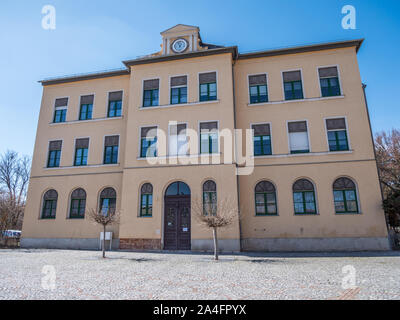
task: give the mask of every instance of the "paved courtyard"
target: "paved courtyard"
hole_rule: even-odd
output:
[[[251,254],[223,255],[218,263],[213,261],[211,255],[201,254],[115,252],[107,253],[108,259],[102,260],[100,252],[92,251],[36,250],[0,250],[0,299],[213,299],[400,299],[400,252],[374,253],[286,254]],[[343,277],[349,276],[355,270],[356,287],[351,288],[342,288]],[[51,281],[53,269],[55,273],[55,282]],[[53,283],[56,289],[50,290]]]

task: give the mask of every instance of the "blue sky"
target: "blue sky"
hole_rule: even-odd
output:
[[[374,132],[400,127],[400,108],[398,100],[400,65],[399,61],[400,1],[282,0],[278,1],[260,0],[184,0],[129,0],[42,1],[0,0],[0,94],[0,154],[9,148],[30,156],[33,151],[42,92],[41,85],[36,81],[48,77],[89,72],[123,67],[122,60],[158,51],[161,40],[160,32],[179,23],[199,26],[204,42],[226,45],[237,45],[240,52],[244,52],[348,39],[365,38],[365,42],[359,53],[359,61],[362,79],[368,86],[367,91],[372,123]],[[357,11],[357,30],[344,30],[341,26],[341,8],[345,5],[353,5]],[[45,30],[41,28],[42,7],[49,4],[56,8],[56,30]]]

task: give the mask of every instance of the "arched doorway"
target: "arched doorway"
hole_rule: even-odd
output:
[[[170,184],[165,193],[164,202],[164,250],[191,250],[191,192],[189,186],[182,182],[175,182]]]

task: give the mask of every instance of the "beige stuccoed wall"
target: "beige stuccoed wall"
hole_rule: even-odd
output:
[[[211,239],[212,235],[210,230],[199,225],[195,215],[196,207],[201,207],[202,195],[202,184],[211,178],[217,185],[218,200],[231,199],[233,209],[237,208],[237,192],[235,170],[234,165],[219,165],[215,166],[205,166],[170,168],[147,168],[126,170],[124,173],[123,184],[123,195],[122,206],[124,209],[120,229],[120,238],[153,239],[162,239],[163,231],[164,199],[165,191],[170,184],[176,181],[181,181],[187,183],[191,190],[192,214],[191,220],[192,224],[191,235],[193,239]],[[139,192],[140,188],[144,183],[151,183],[153,186],[153,218],[147,218],[139,217],[139,212],[140,196]],[[231,226],[221,231],[220,236],[224,239],[239,239],[239,226],[237,221]]]
[[[202,196],[201,186],[208,179],[213,179],[217,184],[219,200],[230,198],[237,204],[237,196],[235,167],[231,165],[178,166],[178,167],[155,168],[145,160],[139,159],[140,141],[140,127],[157,125],[159,130],[163,130],[168,138],[168,127],[169,121],[185,122],[188,128],[198,131],[200,121],[218,121],[220,130],[228,127],[231,131],[234,127],[233,102],[232,61],[230,53],[207,57],[186,59],[184,64],[181,60],[132,67],[130,88],[131,96],[129,108],[129,116],[127,127],[125,169],[123,179],[123,195],[122,206],[124,210],[123,219],[120,229],[120,238],[162,239],[163,227],[164,193],[169,184],[175,181],[182,181],[188,184],[192,193],[192,203],[200,201]],[[199,93],[198,74],[212,71],[217,71],[217,101],[209,103],[199,103]],[[179,75],[188,75],[188,105],[178,106],[170,106],[170,77]],[[143,93],[143,79],[160,78],[160,107],[142,109]],[[140,187],[146,182],[152,183],[154,190],[153,218],[139,218],[138,214]],[[211,239],[211,231],[200,227],[192,213],[192,239]],[[238,223],[222,232],[221,236],[226,239],[238,239],[239,235]],[[202,161],[196,150],[190,150],[192,157],[185,160],[192,161],[197,158],[198,164]],[[223,158],[224,140],[221,138],[220,145],[221,158]],[[165,156],[165,149],[159,148],[159,156]]]
[[[168,121],[186,122],[188,127],[198,131],[199,121],[219,121],[219,129],[234,129],[234,102],[238,128],[248,129],[252,123],[270,122],[272,131],[272,143],[274,156],[256,159],[254,171],[251,175],[239,177],[239,189],[242,212],[241,229],[243,239],[372,237],[383,238],[387,236],[369,126],[354,47],[339,49],[236,61],[234,67],[236,100],[233,99],[232,60],[230,53],[143,65],[132,66],[131,75],[45,86],[40,114],[32,167],[32,172],[23,230],[23,238],[97,238],[99,229],[87,220],[68,220],[69,195],[77,187],[85,188],[89,207],[97,207],[98,195],[102,188],[113,185],[117,192],[117,206],[122,214],[120,227],[113,227],[116,236],[122,239],[162,239],[163,227],[163,199],[165,190],[170,183],[178,180],[188,183],[192,192],[192,203],[201,197],[201,183],[212,177],[217,183],[218,199],[231,198],[236,204],[238,188],[234,164],[169,167],[164,168],[150,165],[139,157],[139,131],[141,126],[156,126],[168,134]],[[248,106],[248,74],[268,73],[269,100],[278,102],[283,100],[282,70],[302,69],[305,101],[288,102]],[[338,176],[349,176],[357,182],[361,215],[334,215],[332,184]],[[124,89],[123,118],[79,123],[71,121],[78,119],[79,96],[95,93],[93,118],[106,118],[108,92]],[[294,216],[291,186],[295,180],[302,177],[308,178],[315,183],[319,216]],[[272,181],[277,189],[279,217],[255,217],[254,187],[262,178]],[[349,140],[352,151],[338,154],[328,153],[324,117],[343,117],[347,119]],[[308,120],[311,154],[291,156],[288,149],[287,120]],[[338,65],[343,96],[329,99],[320,99],[317,66]],[[198,73],[217,70],[218,84],[218,102],[199,103]],[[169,106],[169,78],[176,75],[188,75],[188,104],[184,106]],[[142,110],[143,79],[160,78],[160,107]],[[119,165],[102,166],[104,135],[120,134]],[[43,193],[50,188],[57,189],[59,196],[56,221],[39,220]],[[154,209],[152,218],[138,218],[140,186],[149,181],[154,187]],[[88,168],[73,168],[74,140],[81,137],[90,137],[89,164]],[[45,169],[49,140],[63,139],[61,169]],[[55,98],[70,97],[66,124],[51,125]],[[211,239],[210,232],[199,227],[192,214],[192,239]],[[220,232],[221,239],[239,239],[239,224]],[[197,158],[196,151],[192,150],[191,159]],[[224,144],[221,140],[220,149],[223,157]]]
[[[346,117],[347,121],[350,146],[353,151],[351,155],[343,154],[332,154],[315,157],[311,155],[301,156],[301,161],[331,161],[357,159],[374,159],[373,148],[361,83],[354,47],[345,49],[329,50],[312,53],[255,59],[241,60],[237,63],[235,70],[236,93],[238,128],[249,128],[252,123],[271,122],[273,154],[281,155],[290,153],[288,144],[287,121],[295,120],[308,120],[311,153],[317,153],[329,151],[324,119],[330,117]],[[265,104],[253,106],[248,106],[248,87],[247,74],[268,73],[269,101],[283,101],[283,88],[281,71],[302,68],[302,72],[305,100],[298,102],[286,102],[274,104]],[[337,97],[325,99],[307,100],[321,97],[317,67],[338,65],[342,93],[344,97]],[[274,158],[266,160],[257,159],[257,163],[273,163],[298,162],[299,158],[295,155],[287,158]]]
[[[375,182],[377,178],[375,164],[372,160],[368,162],[319,164],[307,165],[289,165],[266,167],[257,167],[253,175],[240,178],[242,216],[242,229],[244,238],[305,238],[346,237],[354,238],[361,237],[387,237],[387,232],[383,212],[381,206],[379,185]],[[356,182],[358,190],[360,214],[335,214],[332,185],[335,180],[342,176],[350,177]],[[294,215],[294,209],[292,191],[292,185],[298,178],[306,178],[314,183],[317,205],[318,215]],[[278,211],[278,216],[255,216],[255,210],[254,189],[257,183],[262,180],[271,181],[276,187]]]
[[[70,196],[73,190],[77,188],[83,188],[87,194],[87,201],[86,205],[87,209],[97,209],[99,205],[99,193],[106,187],[113,187],[117,193],[117,208],[121,208],[122,173],[113,173],[109,174],[85,175],[72,176],[37,178],[31,179],[28,195],[28,201],[24,218],[23,229],[23,238],[58,238],[62,239],[75,238],[98,238],[102,228],[101,226],[93,224],[86,216],[84,220],[80,219],[69,219],[70,203]],[[43,194],[50,189],[55,189],[58,193],[57,211],[55,220],[40,219]],[[114,226],[108,229],[114,232],[114,237],[118,238],[119,226]]]
[[[170,121],[187,122],[187,127],[198,132],[200,121],[218,121],[220,129],[225,128],[234,129],[232,85],[232,62],[230,53],[207,57],[186,59],[184,64],[181,60],[132,67],[131,74],[130,90],[131,96],[129,107],[129,116],[127,124],[127,133],[125,167],[138,167],[150,165],[144,160],[139,160],[140,127],[157,125],[168,137],[168,125]],[[217,71],[217,101],[199,103],[199,91],[198,74],[212,71]],[[188,75],[188,105],[176,106],[170,106],[170,88],[169,84],[170,78],[179,75]],[[160,107],[152,108],[142,108],[143,94],[143,79],[160,78]],[[166,156],[160,148],[159,156]],[[224,146],[223,140],[219,150],[223,151]],[[195,150],[191,150],[191,154],[199,154]]]
[[[128,114],[127,110],[129,102],[129,76],[122,76],[95,80],[74,82],[67,84],[44,86],[43,95],[33,158],[32,169],[32,176],[57,174],[65,174],[103,172],[105,167],[93,168],[67,168],[73,166],[75,139],[83,137],[90,137],[89,153],[88,158],[88,165],[99,165],[103,163],[104,136],[109,135],[120,135],[120,145],[124,145],[126,122]],[[123,101],[123,118],[109,119],[103,120],[107,117],[108,101],[108,92],[124,90]],[[46,169],[47,161],[48,143],[53,140],[63,140],[62,152],[60,166],[67,169]],[[98,119],[98,121],[75,121],[79,119],[80,95],[94,94],[95,98],[93,108],[93,120]],[[53,120],[55,99],[61,97],[69,97],[67,116],[67,123],[52,124]],[[124,157],[124,151],[122,147],[119,156],[120,162]],[[115,170],[121,170],[122,166],[118,166]]]
[[[255,123],[270,123],[272,140],[273,156],[255,158],[255,169],[252,175],[240,177],[240,201],[243,212],[242,227],[243,238],[286,238],[387,237],[387,232],[381,198],[370,130],[357,61],[355,47],[301,54],[243,60],[239,60],[235,68],[237,118],[238,128],[248,128]],[[357,183],[361,215],[336,215],[334,211],[332,183],[340,176],[350,177]],[[294,216],[292,189],[293,183],[300,178],[309,178],[315,185],[319,216]],[[260,180],[269,180],[276,185],[279,215],[270,217],[255,217],[254,188]],[[351,152],[337,153],[329,153],[325,123],[325,117],[346,117]],[[290,155],[287,128],[288,120],[307,120],[311,153],[304,155]],[[321,99],[317,67],[338,65],[343,97]],[[282,71],[302,69],[304,93],[305,100],[298,102],[282,102],[283,96]],[[267,73],[268,81],[269,101],[279,103],[272,103],[248,106],[249,99],[247,78],[249,74]]]
[[[66,84],[44,86],[33,158],[31,176],[22,233],[24,238],[97,238],[99,234],[99,228],[90,223],[87,218],[83,221],[67,219],[69,211],[70,193],[77,188],[84,188],[87,194],[87,208],[98,208],[98,194],[104,187],[111,186],[117,190],[117,205],[119,209],[122,196],[122,161],[124,157],[124,147],[120,148],[119,155],[120,164],[103,166],[104,136],[109,135],[120,135],[120,146],[125,144],[127,111],[129,102],[128,96],[129,82],[129,76],[121,76],[95,80],[74,82]],[[43,194],[53,187],[59,194],[56,216],[56,220],[39,220]],[[75,138],[90,137],[88,161],[88,167],[73,169]],[[123,103],[123,118],[103,120],[107,116],[108,100],[108,92],[124,90]],[[80,95],[94,94],[93,119],[100,119],[97,121],[74,122],[79,118]],[[49,140],[63,140],[60,168],[46,169]],[[57,124],[51,124],[53,119],[55,98],[69,97],[67,116],[67,123]],[[114,234],[118,236],[118,227],[113,227]]]

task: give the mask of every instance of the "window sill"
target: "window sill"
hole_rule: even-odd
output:
[[[219,100],[211,100],[209,101],[203,101],[193,102],[178,104],[172,104],[155,106],[143,107],[144,106],[139,107],[139,110],[149,110],[165,108],[174,108],[187,106],[191,106],[207,104],[218,103],[221,101]]]
[[[355,213],[357,212],[350,212],[336,213],[335,211],[335,215],[341,216],[345,216],[349,215],[352,216],[356,215],[360,215],[363,213],[359,212]]]
[[[259,103],[253,103],[255,104],[248,103],[247,106],[250,107],[257,106],[270,105],[277,104],[292,103],[299,102],[316,101],[327,100],[336,99],[340,99],[346,97],[343,95],[339,96],[321,97],[310,98],[306,98],[293,100],[291,100],[274,101]]]
[[[202,154],[194,155],[194,157],[199,157],[197,156],[203,157],[218,156],[222,155],[222,153],[204,153]]]
[[[143,161],[148,160],[155,160],[163,158],[161,157],[139,157],[135,160]]]
[[[63,122],[57,123],[52,122],[48,124],[51,126],[64,125],[80,123],[86,123],[102,121],[116,120],[120,120],[124,118],[125,117],[121,116],[119,117],[112,117],[98,118],[87,120],[75,120]]]
[[[338,151],[332,152],[328,151],[324,152],[314,152],[304,153],[290,154],[292,153],[286,154],[278,154],[266,155],[256,156],[252,156],[253,159],[266,159],[275,158],[292,157],[311,156],[330,155],[348,154],[352,154],[354,150],[350,150],[348,151]]]
[[[348,153],[352,151],[353,150],[336,150],[334,151],[329,151],[329,153],[335,153],[333,154],[340,153]]]
[[[42,169],[46,170],[50,170],[65,169],[81,169],[90,168],[107,167],[115,167],[120,166],[120,163],[116,163],[118,164],[101,164],[95,165],[77,166],[68,166],[60,167],[50,168],[46,167]]]
[[[264,158],[273,157],[276,155],[270,154],[264,154],[260,155],[257,155],[251,156],[256,159],[259,158]]]
[[[150,157],[139,157],[135,159],[138,160],[142,160],[140,161],[147,160],[164,160],[179,159],[183,159],[201,157],[220,156],[223,154],[221,153],[211,153],[209,154],[200,154],[180,155],[170,155],[166,156]]]
[[[267,214],[269,215],[265,214],[264,215],[258,214],[256,214],[255,217],[279,217],[279,215],[277,214]]]

